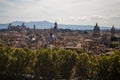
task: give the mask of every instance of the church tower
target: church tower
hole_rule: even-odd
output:
[[[97,23],[96,24],[94,28],[93,37],[97,37],[96,38],[100,37],[100,29]]]
[[[114,25],[113,25],[111,29],[111,33],[113,36],[116,32]]]
[[[36,28],[35,24],[33,27],[34,31]]]
[[[59,32],[58,27],[58,25],[56,21],[54,24],[53,33],[55,33]]]
[[[54,29],[58,29],[57,21],[56,23],[55,21],[54,28]]]

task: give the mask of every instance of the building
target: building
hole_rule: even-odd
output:
[[[111,33],[113,36],[116,32],[114,25],[113,25],[111,29]]]
[[[58,29],[57,21],[56,23],[55,21],[54,28],[54,29]]]
[[[34,31],[36,28],[35,24],[33,27]]]
[[[55,33],[59,32],[58,27],[58,25],[56,21],[54,24],[53,33]]]
[[[58,38],[52,33],[51,32],[47,39],[48,43],[52,43]]]
[[[100,37],[100,29],[97,23],[96,24],[94,28],[93,37],[97,38]]]
[[[11,31],[26,31],[26,29],[27,29],[25,24],[23,22],[22,25],[19,25],[15,26],[10,23],[8,26],[8,30]]]

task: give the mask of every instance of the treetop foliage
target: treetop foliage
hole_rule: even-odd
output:
[[[109,56],[105,55],[106,54],[98,55],[94,55],[90,56],[86,53],[78,54],[76,52],[69,50],[50,49],[40,49],[36,51],[33,51],[29,49],[25,48],[26,49],[18,48],[14,49],[4,45],[0,44],[0,80],[27,80],[37,80],[46,79],[50,80],[55,79],[78,79],[83,80],[87,79],[104,80],[120,80],[120,50],[116,50],[113,55]]]

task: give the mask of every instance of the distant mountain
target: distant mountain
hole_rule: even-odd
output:
[[[8,25],[9,24],[0,24],[0,29],[6,29]]]
[[[47,21],[34,21],[28,22],[20,21],[14,21],[16,22],[12,22],[12,25],[16,26],[17,25],[22,25],[23,22],[24,22],[27,27],[32,28],[33,28],[34,25],[36,25],[36,28],[39,29],[49,29],[54,27],[54,23]],[[94,26],[88,25],[77,25],[63,24],[59,24],[58,22],[58,28],[66,29],[79,30],[92,30]],[[0,24],[0,29],[6,29],[8,26],[7,22],[6,24]],[[109,29],[112,27],[100,27],[101,30]],[[119,27],[118,29],[120,29]]]

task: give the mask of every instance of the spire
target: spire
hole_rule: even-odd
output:
[[[33,27],[35,31],[36,27],[36,26],[34,25]]]
[[[98,25],[97,21],[95,26],[99,26]]]
[[[114,25],[111,27],[114,28]]]
[[[55,29],[57,29],[57,21],[55,21],[54,28]]]
[[[55,21],[55,24],[57,24],[57,21]]]

